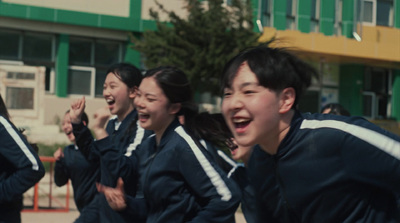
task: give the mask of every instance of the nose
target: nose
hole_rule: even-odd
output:
[[[103,97],[106,97],[110,95],[107,87],[103,87]]]
[[[243,107],[243,98],[237,95],[233,94],[232,95],[229,101],[230,101],[229,104],[229,108],[232,110],[237,110]]]
[[[136,108],[143,108],[143,101],[140,96],[137,95],[134,100],[134,105],[135,103]]]

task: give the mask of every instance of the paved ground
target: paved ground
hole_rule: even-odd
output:
[[[22,223],[72,223],[78,216],[78,211],[74,210],[69,211],[71,212],[65,213],[53,213],[39,212],[35,213],[27,212],[22,212]],[[244,219],[243,215],[237,212],[236,217],[236,223],[243,223],[247,222]]]
[[[69,204],[69,208],[66,208],[67,202],[65,195],[67,190],[67,186],[61,187],[57,187],[52,183],[51,183],[49,174],[45,174],[47,175],[41,180],[37,189],[38,193],[38,201],[37,203],[39,211],[33,211],[35,190],[33,188],[27,191],[24,195],[24,202],[25,210],[23,210],[21,215],[22,219],[22,223],[72,223],[78,217],[79,213],[76,208],[72,195],[72,189],[69,184],[70,196],[68,200]],[[236,223],[245,223],[242,213],[238,212],[236,214]],[[61,211],[59,210],[66,209],[62,212],[55,212],[55,210]]]

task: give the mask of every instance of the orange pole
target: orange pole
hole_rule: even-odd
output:
[[[66,200],[66,208],[68,212],[69,210],[69,201],[70,195],[69,186],[69,182],[68,180],[66,187],[67,185]]]
[[[38,209],[38,191],[39,183],[36,183],[34,189],[34,205],[33,203],[34,207],[34,211],[38,211],[39,207]]]

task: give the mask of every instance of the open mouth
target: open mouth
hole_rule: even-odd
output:
[[[150,116],[147,114],[139,114],[138,117],[140,121],[144,121],[148,120]]]
[[[226,144],[230,151],[235,151],[238,147],[238,145],[237,144],[232,141],[234,140],[228,140],[227,139]]]
[[[115,100],[111,99],[106,99],[106,101],[108,105],[111,105],[115,104]]]
[[[233,120],[233,124],[235,128],[241,130],[239,129],[243,129],[249,125],[251,121],[250,119],[245,119],[241,118],[239,119],[235,119]]]

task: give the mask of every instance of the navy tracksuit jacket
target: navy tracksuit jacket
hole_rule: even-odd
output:
[[[0,222],[12,223],[21,221],[20,216],[20,212],[23,207],[23,193],[33,186],[44,176],[45,172],[44,168],[36,152],[34,151],[25,138],[12,123],[2,116],[0,116]]]
[[[231,222],[231,216],[236,210],[240,201],[241,195],[240,190],[233,180],[228,179],[225,173],[214,163],[210,157],[186,132],[176,118],[165,131],[158,146],[154,135],[143,141],[136,151],[140,165],[139,170],[140,180],[148,210],[147,217],[147,222],[203,222]]]
[[[95,141],[94,140],[88,128],[82,125],[84,124],[76,125],[73,124],[73,131],[76,138],[76,142],[79,148],[87,158],[93,162],[99,162],[100,174],[98,177],[101,184],[108,186],[115,187],[118,178],[123,177],[125,187],[127,192],[137,192],[131,189],[137,187],[137,178],[134,176],[125,175],[121,172],[122,170],[116,165],[119,161],[120,156],[105,156],[103,151],[109,148],[115,148],[118,152],[119,155],[124,155],[129,156],[136,147],[142,140],[152,133],[145,130],[138,125],[137,120],[137,112],[135,109],[127,115],[123,121],[119,124],[116,117],[110,119],[106,127],[106,130],[109,136],[103,139]],[[81,213],[81,219],[77,222],[112,222],[125,222],[121,215],[111,209],[108,204],[103,194],[98,194],[85,212]],[[134,196],[136,194],[128,194]]]
[[[277,154],[273,155],[267,154],[258,147],[255,148],[249,162],[249,171],[250,181],[256,192],[257,204],[260,222],[395,222],[399,222],[400,218],[396,200],[400,193],[400,137],[382,129],[360,117],[351,117],[317,114],[301,114],[297,112],[291,122],[290,130],[278,147]]]
[[[77,149],[79,148],[72,143],[64,148],[64,156],[57,161],[56,162],[54,170],[54,181],[57,186],[61,186],[65,185],[68,181],[70,179],[73,187],[75,204],[80,212],[82,211],[84,207],[90,203],[94,198],[97,193],[96,182],[96,178],[99,174],[100,168],[99,170],[98,165],[88,161],[84,155]]]
[[[257,220],[257,210],[256,205],[254,201],[255,197],[253,188],[249,185],[248,180],[247,168],[241,163],[238,163],[225,154],[224,152],[210,144],[203,141],[201,143],[207,150],[210,154],[213,159],[222,170],[227,174],[228,178],[233,179],[237,184],[240,188],[242,193],[241,205],[241,209],[247,223],[260,223]],[[235,217],[233,212],[232,219],[233,223]]]

